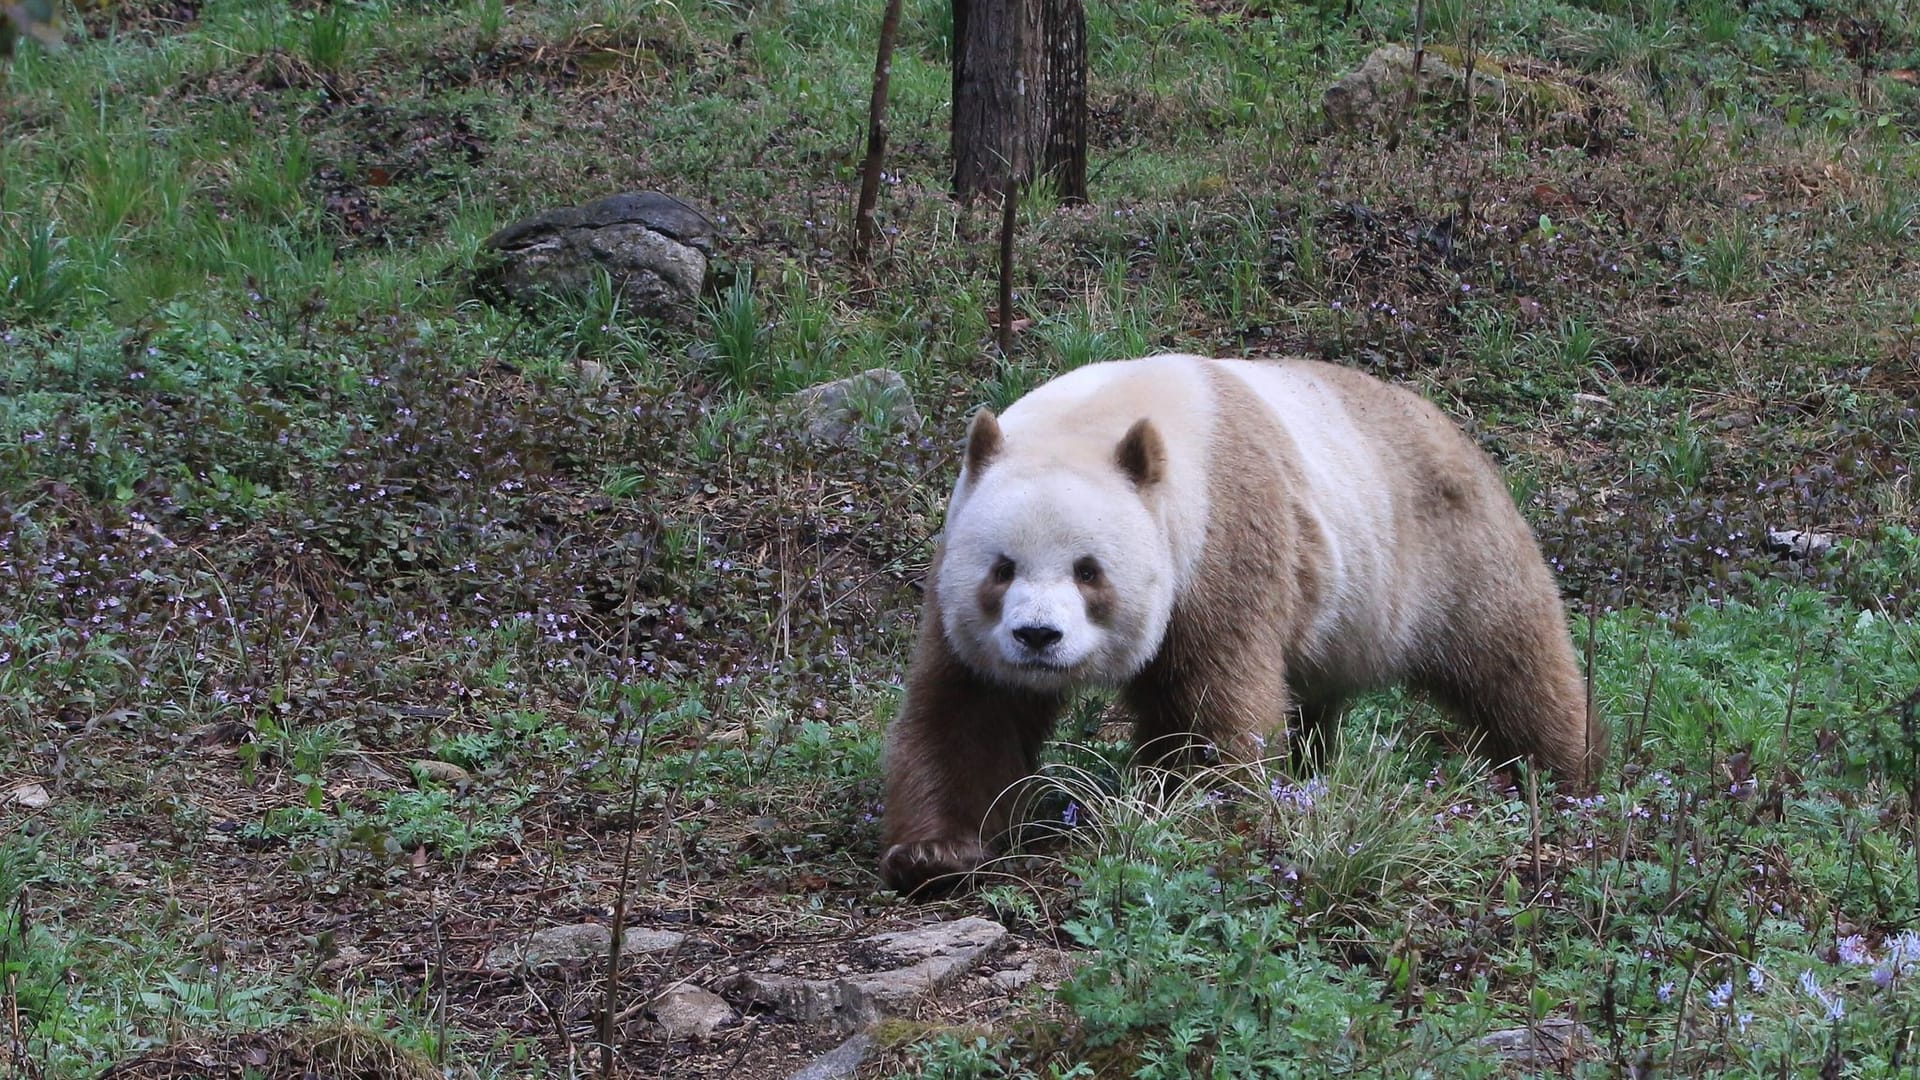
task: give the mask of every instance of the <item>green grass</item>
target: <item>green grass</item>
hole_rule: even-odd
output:
[[[1617,740],[1600,800],[1501,786],[1418,698],[1368,698],[1319,775],[1149,791],[1091,719],[1062,733],[1030,848],[998,887],[936,911],[997,913],[1029,941],[1089,951],[1055,995],[886,1053],[931,1075],[1486,1075],[1484,1032],[1575,1017],[1596,1032],[1595,1077],[1647,1066],[1688,1076],[1889,1075],[1911,1058],[1912,998],[1880,989],[1916,920],[1915,749],[1905,702],[1920,684],[1916,240],[1920,41],[1886,4],[1645,0],[1426,5],[1428,43],[1514,63],[1588,96],[1579,117],[1421,113],[1388,138],[1326,131],[1317,94],[1380,42],[1410,39],[1414,6],[1106,4],[1090,7],[1093,204],[1022,206],[1012,353],[992,347],[996,211],[945,198],[951,6],[915,0],[902,18],[878,259],[859,272],[845,258],[877,7],[599,1],[321,5],[209,0],[183,25],[149,2],[88,7],[61,50],[22,44],[8,63],[0,209],[0,876],[0,1016],[20,1025],[0,1060],[26,1074],[77,1078],[169,1045],[225,1052],[251,1032],[307,1054],[340,1029],[394,1066],[480,1076],[591,1072],[604,963],[506,981],[474,973],[504,936],[613,910],[698,939],[673,959],[632,960],[619,1007],[729,955],[924,917],[876,891],[882,729],[898,704],[918,594],[965,418],[1080,364],[1159,349],[1320,356],[1420,387],[1494,452],[1594,646],[1594,689]],[[715,283],[690,326],[646,324],[608,279],[533,311],[491,307],[468,289],[486,235],[536,209],[647,187],[689,198],[719,221]],[[904,401],[857,400],[870,434],[834,450],[806,444],[780,406],[796,389],[879,366],[903,374],[924,427],[897,429]],[[616,1056],[635,1076],[749,1057],[792,1072],[808,1052],[741,1024],[698,1048],[630,1037]],[[1787,560],[1765,547],[1775,527],[1834,534],[1832,555]],[[10,796],[17,778],[46,788],[44,807]]]

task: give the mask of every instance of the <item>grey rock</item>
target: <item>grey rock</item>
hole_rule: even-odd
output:
[[[850,1080],[871,1052],[873,1045],[872,1037],[863,1033],[853,1036],[833,1049],[817,1057],[803,1068],[789,1076],[788,1080]]]
[[[657,192],[616,194],[581,206],[552,209],[502,228],[481,244],[493,260],[480,271],[476,284],[482,295],[501,295],[521,303],[532,303],[543,294],[578,294],[587,291],[604,271],[628,308],[645,317],[672,322],[689,322],[707,277],[714,230],[703,214],[679,200]]]
[[[657,192],[636,192],[611,195],[587,204],[544,211],[498,230],[484,241],[483,246],[490,249],[506,249],[525,245],[552,233],[577,229],[595,229],[624,224],[638,224],[705,253],[712,251],[713,228],[706,216],[679,199]]]
[[[806,1023],[830,1022],[841,1030],[855,1031],[885,1016],[899,1013],[921,996],[957,979],[1008,944],[1007,929],[987,919],[968,918],[919,928],[874,935],[857,942],[877,955],[875,970],[827,979],[811,979],[765,971],[739,973],[725,987],[741,994],[751,1003],[766,1005],[788,1019]]]
[[[433,759],[416,759],[412,764],[412,768],[418,776],[427,780],[447,784],[457,785],[471,782],[471,777],[467,770],[457,764]]]
[[[896,427],[912,432],[920,428],[922,421],[905,381],[899,373],[885,368],[873,368],[855,375],[798,391],[790,399],[790,406],[795,412],[806,437],[817,444],[836,445],[843,443],[854,433],[866,426],[888,431]]]
[[[1032,963],[1021,966],[996,972],[989,976],[989,981],[998,988],[1008,992],[1016,991],[1030,983],[1036,976],[1036,971]]]
[[[607,956],[612,942],[612,933],[609,927],[594,922],[540,929],[522,939],[496,947],[486,957],[485,966],[494,970],[507,970],[522,966],[535,967]],[[685,935],[676,932],[636,927],[627,929],[623,936],[623,952],[628,955],[670,951],[679,947],[685,940]]]
[[[1779,530],[1769,529],[1767,533],[1767,547],[1771,552],[1792,558],[1809,559],[1822,557],[1833,547],[1836,538],[1829,534],[1798,530]]]
[[[1008,931],[998,923],[980,917],[968,917],[957,920],[869,936],[861,941],[893,957],[923,961],[935,958],[970,957],[975,959],[1007,943]]]
[[[654,1000],[650,1007],[655,1020],[669,1038],[708,1038],[717,1030],[735,1019],[735,1011],[724,999],[702,987],[682,984],[669,989]]]
[[[837,981],[809,979],[766,971],[737,973],[723,982],[723,989],[741,996],[750,1004],[767,1006],[784,1019],[811,1024],[831,1021],[847,1030],[856,1029],[864,1023],[857,1006],[846,1001],[847,992]]]
[[[1585,1025],[1568,1019],[1547,1019],[1533,1026],[1508,1029],[1492,1032],[1482,1037],[1480,1042],[1514,1064],[1529,1068],[1545,1068],[1589,1057],[1594,1053],[1596,1046],[1593,1034]]]
[[[47,807],[52,801],[52,796],[44,785],[32,782],[24,782],[17,785],[8,792],[6,797],[7,801],[28,809],[37,809]]]
[[[574,371],[576,383],[583,391],[598,392],[606,389],[610,381],[610,376],[605,366],[598,362],[590,359],[582,359],[577,362]]]
[[[1414,51],[1402,45],[1390,44],[1375,49],[1359,68],[1345,75],[1323,92],[1322,105],[1329,122],[1338,129],[1356,129],[1387,125],[1395,119],[1406,102],[1408,89],[1414,77]],[[1440,94],[1458,98],[1467,81],[1467,73],[1429,49],[1421,55],[1419,77],[1422,94]],[[1490,105],[1498,105],[1507,92],[1504,80],[1488,76],[1482,67],[1474,72],[1474,93]]]
[[[1472,96],[1477,110],[1497,111],[1507,120],[1532,125],[1541,137],[1582,144],[1597,135],[1597,118],[1617,111],[1605,93],[1589,82],[1578,85],[1558,77],[1549,66],[1528,60],[1475,54],[1472,58]],[[1322,105],[1328,123],[1338,130],[1391,130],[1406,121],[1409,90],[1415,84],[1414,50],[1392,43],[1376,49],[1366,60],[1323,92]],[[1423,111],[1437,111],[1450,119],[1464,112],[1468,91],[1468,55],[1451,45],[1428,45],[1420,58],[1416,102]]]

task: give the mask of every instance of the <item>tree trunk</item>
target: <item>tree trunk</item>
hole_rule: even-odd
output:
[[[1082,0],[952,0],[954,23],[954,80],[952,130],[955,194],[962,199],[1004,192],[1008,184],[1050,183],[1064,202],[1078,202],[1086,199],[1086,61],[1085,18]]]
[[[867,150],[856,217],[856,235],[853,254],[856,261],[863,263],[869,258],[876,235],[874,213],[888,135],[885,117],[892,59],[903,0],[886,0],[870,101]]]

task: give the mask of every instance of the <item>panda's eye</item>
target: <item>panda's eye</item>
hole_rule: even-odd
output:
[[[1100,580],[1101,570],[1098,563],[1093,557],[1089,556],[1077,560],[1074,565],[1074,572],[1075,580],[1081,584],[1092,584]]]
[[[1001,557],[994,565],[991,572],[992,580],[997,584],[1010,584],[1015,577],[1016,565],[1011,559]]]

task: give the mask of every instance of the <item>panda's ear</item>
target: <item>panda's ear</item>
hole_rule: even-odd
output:
[[[1136,488],[1145,488],[1159,482],[1166,473],[1166,449],[1161,436],[1148,418],[1142,418],[1133,424],[1119,443],[1115,452],[1115,460],[1119,467],[1132,481]]]
[[[977,477],[1001,450],[1003,445],[1003,436],[995,415],[990,409],[982,408],[975,415],[969,428],[965,457],[966,467],[970,476]]]

